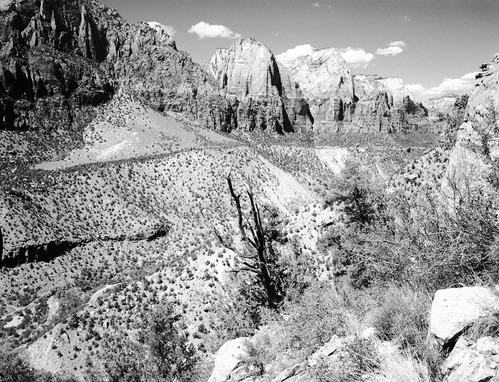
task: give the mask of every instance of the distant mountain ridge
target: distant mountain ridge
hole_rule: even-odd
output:
[[[359,88],[339,52],[333,48],[316,51],[309,56],[300,58],[289,70],[277,61],[272,52],[261,43],[251,39],[237,40],[230,48],[218,50],[205,68],[193,62],[190,55],[178,49],[173,37],[161,26],[146,23],[130,24],[121,18],[117,12],[93,0],[10,0],[2,2],[0,12],[0,62],[3,69],[0,75],[0,131],[23,132],[31,140],[29,145],[17,135],[3,134],[0,153],[8,161],[38,162],[66,154],[70,150],[82,145],[83,130],[94,117],[96,108],[108,102],[120,88],[126,88],[128,92],[155,110],[179,112],[211,129],[228,132],[237,129],[251,131],[255,129],[281,132],[351,129],[391,132],[419,129],[425,126],[424,110],[411,96],[399,102],[392,101],[393,90],[384,89],[359,97]]]
[[[397,132],[429,129],[426,108],[404,87],[401,79],[361,75],[353,76],[346,62],[336,48],[315,49],[311,54],[302,56],[286,68],[283,64],[277,63],[272,52],[261,43],[251,39],[239,39],[228,49],[220,49],[215,52],[206,67],[219,83],[221,87],[227,89],[227,94],[236,94],[260,98],[262,94],[268,94],[268,89],[264,91],[266,84],[272,85],[272,66],[281,74],[279,84],[286,84],[287,94],[291,93],[295,110],[287,113],[294,117],[299,131],[303,128],[303,119],[296,118],[297,114],[303,116],[308,108],[310,114],[309,121],[313,123],[313,130],[353,130],[363,132]],[[289,102],[285,101],[286,110],[289,110]],[[307,101],[306,107],[303,98]]]

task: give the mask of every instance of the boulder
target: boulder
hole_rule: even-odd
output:
[[[437,291],[432,304],[430,322],[430,332],[437,340],[440,345],[445,346],[449,345],[461,334],[464,329],[478,320],[491,314],[499,312],[499,295],[497,292],[485,287],[465,287],[461,288],[446,289]]]
[[[241,358],[247,355],[246,348],[246,342],[250,340],[249,338],[241,337],[224,343],[217,352],[215,356],[215,365],[212,373],[208,381],[209,382],[224,382],[230,380],[234,380],[233,375],[238,368],[242,363]]]
[[[445,376],[444,382],[483,382],[488,381],[499,376],[499,339],[489,337],[485,337],[479,339],[476,343],[472,343],[461,337],[457,342],[455,347],[442,366],[442,370]]]

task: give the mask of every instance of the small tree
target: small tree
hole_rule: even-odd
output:
[[[193,379],[193,371],[197,361],[196,351],[192,345],[188,343],[187,335],[183,332],[179,326],[181,316],[175,313],[171,305],[165,305],[156,310],[149,316],[146,330],[141,333],[145,344],[148,348],[150,353],[152,362],[155,366],[158,376],[163,380],[171,382],[190,381]]]
[[[326,206],[339,205],[341,209],[346,216],[348,224],[359,224],[362,226],[369,225],[379,216],[379,212],[384,208],[383,197],[380,189],[372,179],[372,175],[369,173],[368,169],[359,162],[354,160],[349,160],[345,162],[345,167],[339,177],[337,177],[333,190],[326,198],[325,202]]]
[[[130,338],[129,334],[123,331],[107,336],[102,343],[102,350],[99,355],[101,362],[97,366],[92,360],[88,360],[88,378],[93,382],[99,382],[105,380],[111,382],[188,382],[193,380],[197,357],[195,348],[188,343],[188,338],[180,326],[180,316],[175,313],[171,305],[165,305],[151,312],[144,322],[144,327],[140,330],[138,341]]]

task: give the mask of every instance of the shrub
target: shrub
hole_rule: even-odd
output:
[[[402,381],[407,382],[432,382],[437,380],[433,378],[428,368],[417,359],[412,356],[410,352],[406,352],[402,354],[398,352],[394,352],[384,355],[380,355],[381,359],[380,366],[378,370],[371,372],[367,380],[375,382],[398,382]]]
[[[379,308],[375,308],[371,313],[371,324],[376,330],[381,339],[387,341],[393,341],[400,345],[403,349],[407,349],[417,353],[424,345],[428,331],[429,325],[429,319],[428,315],[431,305],[431,301],[428,295],[423,292],[416,292],[407,287],[398,288],[392,286],[387,289],[384,294],[383,299],[380,303]]]
[[[337,363],[329,363],[324,360],[320,360],[311,370],[314,377],[320,382],[355,382],[365,380],[365,376],[372,373],[379,368],[379,359],[374,342],[368,339],[355,338],[352,342],[348,344],[342,349],[341,362]]]
[[[341,335],[346,334],[347,320],[347,302],[332,288],[330,284],[318,282],[305,290],[298,300],[284,304],[284,314],[287,318],[279,321],[282,339],[282,346],[289,350],[301,353],[303,358],[311,354],[319,347],[329,341],[334,334]]]

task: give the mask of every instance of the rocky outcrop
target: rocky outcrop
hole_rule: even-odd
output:
[[[442,366],[442,370],[445,377],[444,382],[460,382],[465,381],[473,382],[496,381],[499,376],[499,339],[490,337],[483,337],[475,341],[473,341],[462,338],[458,340],[454,349]]]
[[[452,112],[454,108],[455,102],[461,97],[456,94],[447,94],[445,95],[431,98],[424,102],[424,106],[427,108],[430,121],[434,122],[438,122],[446,120]]]
[[[208,382],[224,382],[228,380],[236,380],[236,374],[238,374],[238,368],[243,363],[242,359],[247,355],[247,344],[250,339],[245,337],[241,337],[224,343],[217,352],[215,356],[215,363],[214,368]]]
[[[215,355],[215,367],[208,382],[223,382],[227,381],[242,382],[260,382],[269,381],[270,377],[266,372],[266,365],[258,364],[248,353],[248,349],[258,347],[258,333],[255,337],[235,339],[225,343]],[[287,368],[270,380],[274,382],[313,382],[321,380],[318,370],[322,367],[330,368],[340,375],[352,366],[352,355],[347,347],[357,340],[355,336],[341,337],[333,335],[331,339],[304,361]],[[377,346],[373,341],[370,345]]]
[[[109,241],[115,242],[130,241],[151,241],[168,235],[169,228],[164,225],[157,225],[147,230],[126,235],[122,234],[108,235],[102,235],[94,237],[85,237],[69,239],[52,240],[46,243],[40,243],[28,245],[11,249],[4,254],[0,250],[0,268],[5,267],[12,268],[25,263],[36,262],[49,262],[54,259],[65,254],[75,248],[96,241],[102,242]]]
[[[489,336],[494,334],[497,317],[499,313],[499,295],[497,290],[483,287],[464,287],[440,290],[436,292],[431,310],[430,334],[437,340],[438,345],[448,352],[448,356],[443,362],[440,367],[445,382],[455,382],[468,381],[479,382],[493,380],[499,377],[499,338]]]
[[[299,57],[294,64],[290,66],[289,70],[293,78],[299,85],[304,95],[308,100],[312,115],[314,116],[314,123],[316,127],[333,125],[338,121],[342,121],[349,116],[349,109],[354,100],[353,79],[348,66],[338,50],[334,48],[328,48],[313,51],[310,55]]]
[[[227,121],[228,128],[238,128],[248,131],[257,129],[281,132],[300,131],[311,127],[311,122],[308,106],[300,90],[284,66],[278,63],[271,51],[263,44],[253,39],[247,38],[236,40],[229,49],[220,49],[215,52],[206,67],[208,71],[216,80],[227,103],[228,108]]]
[[[481,71],[477,76],[477,81],[475,89],[470,95],[467,104],[463,123],[460,127],[455,140],[455,144],[451,152],[448,166],[442,187],[444,194],[451,200],[458,199],[472,189],[487,187],[486,179],[490,171],[493,160],[499,158],[499,100],[499,54],[496,54],[491,63],[481,65]]]
[[[468,326],[476,322],[480,319],[499,312],[499,297],[498,293],[488,288],[482,287],[465,287],[440,290],[436,292],[432,303],[430,323],[430,332],[437,340],[441,346],[448,347],[452,347],[457,339]]]
[[[339,51],[333,48],[314,50],[311,54],[300,57],[289,68],[291,74],[302,90],[309,104],[314,121],[314,129],[321,131],[331,131],[351,130],[363,132],[395,132],[425,130],[430,128],[426,110],[404,86],[401,79],[389,77],[385,78],[373,75],[360,75],[352,76],[347,63],[342,57]]]
[[[394,132],[417,131],[426,130],[430,128],[427,116],[427,111],[422,104],[417,101],[403,84],[402,80],[398,78],[386,78],[375,76],[358,75],[354,77],[354,89],[356,102],[354,105],[351,121],[353,125],[361,130],[385,132],[391,133]]]

